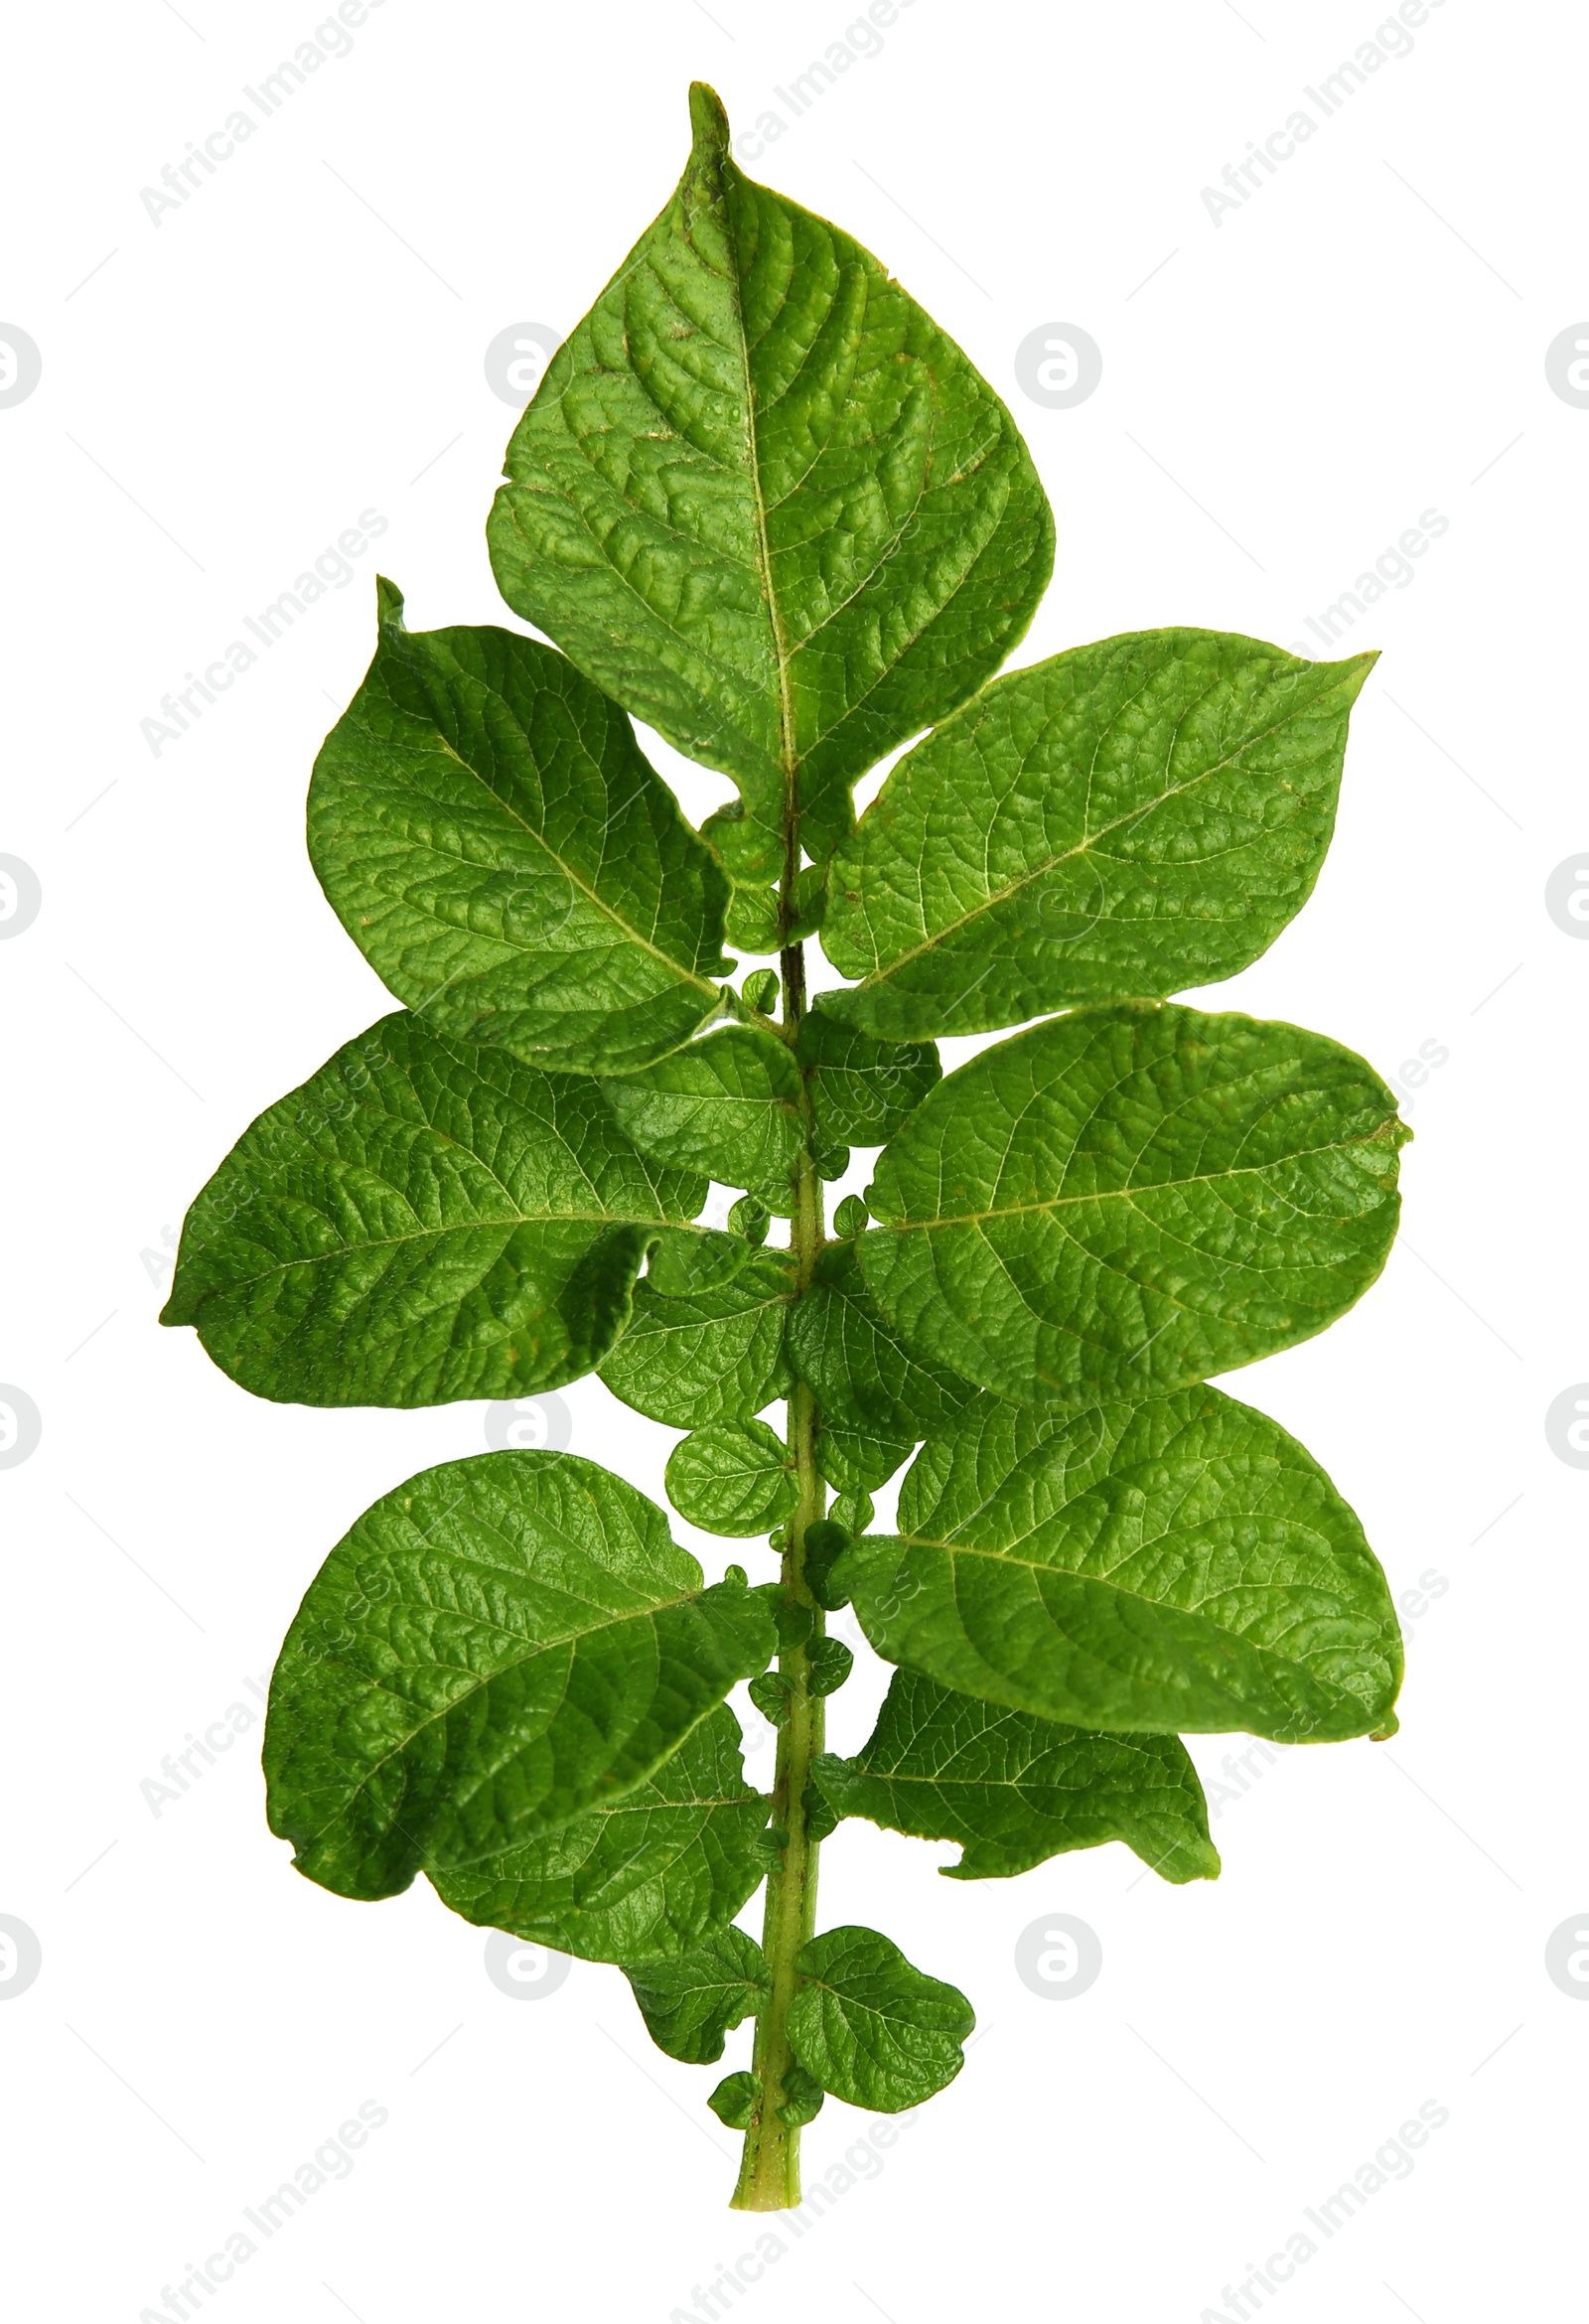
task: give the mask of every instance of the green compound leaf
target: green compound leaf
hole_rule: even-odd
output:
[[[822,1755],[812,1764],[815,1782],[836,1811],[912,1836],[962,1843],[959,1862],[939,1868],[949,1878],[1013,1877],[1058,1854],[1120,1839],[1170,1883],[1217,1877],[1221,1863],[1210,1839],[1207,1807],[1196,1770],[1175,1736],[1089,1733],[949,1690],[915,1672],[897,1670],[872,1734],[856,1758]]]
[[[686,1225],[707,1195],[704,1178],[646,1161],[624,1136],[593,1081],[541,1073],[489,1046],[460,1043],[401,1013],[381,1021],[251,1125],[190,1209],[164,1323],[194,1324],[212,1360],[253,1393],[283,1402],[413,1406],[472,1397],[514,1398],[577,1379],[605,1356],[629,1319],[632,1285],[660,1234],[695,1250],[721,1241],[730,1257],[747,1246]]]
[[[819,1134],[824,1145],[879,1146],[895,1135],[942,1074],[937,1049],[931,1042],[901,1043],[879,1040],[837,1020],[819,1003],[800,1022],[794,1052],[807,1077]]]
[[[883,754],[967,699],[1023,635],[1052,570],[1053,524],[1041,485],[1009,413],[955,346],[852,237],[743,176],[728,155],[729,127],[716,95],[699,83],[690,91],[694,147],[676,193],[556,355],[513,435],[487,534],[498,584],[512,610],[553,639],[602,689],[692,759],[736,778],[743,805],[711,826],[736,880],[775,879],[784,868],[786,793],[794,782],[806,853],[817,860],[851,827],[850,785]]]
[[[698,1171],[721,1184],[774,1193],[782,1210],[793,1207],[789,1191],[803,1142],[799,1071],[790,1048],[774,1034],[750,1026],[731,1025],[673,1053],[638,1074],[602,1083],[604,1094],[624,1132],[643,1153],[668,1165]]]
[[[997,679],[898,763],[833,868],[822,946],[855,988],[825,997],[834,1014],[882,1035],[972,1034],[1082,1003],[1162,995],[1228,977],[1263,952],[1310,895],[1333,830],[1350,710],[1376,655],[1314,664],[1242,636],[1178,628],[1113,638]]]
[[[978,1399],[979,1390],[941,1365],[918,1361],[878,1308],[866,1289],[852,1244],[831,1246],[820,1255],[813,1284],[791,1311],[788,1340],[790,1359],[797,1375],[810,1386],[825,1421],[880,1442],[915,1441],[950,1429],[958,1417]]]
[[[1080,1010],[986,1050],[937,1088],[882,1156],[867,1198],[876,1226],[854,1244],[868,1289],[909,1346],[999,1392],[1025,1400],[1146,1394],[1250,1363],[1313,1336],[1351,1307],[1380,1272],[1397,1225],[1397,1151],[1408,1135],[1387,1088],[1360,1058],[1325,1038],[1290,1026],[1171,1006]]]
[[[536,1840],[451,1873],[432,1872],[431,1880],[445,1904],[471,1923],[500,1929],[581,1959],[626,1964],[678,1957],[694,1950],[708,1931],[732,1921],[765,1876],[760,1844],[770,1803],[744,1782],[739,1723],[726,1704],[710,1712],[649,1780]]]
[[[682,1439],[668,1458],[664,1479],[669,1501],[686,1521],[714,1534],[739,1537],[764,1533],[792,1514],[798,1494],[790,1452],[771,1427],[757,1419],[712,1422]]]
[[[714,1932],[689,1955],[629,1967],[627,1974],[653,2042],[667,2054],[686,2063],[706,2064],[721,2058],[726,2033],[761,2007],[771,1994],[770,1972],[760,1945],[731,1925]]]
[[[1243,1730],[1280,1742],[1326,1742],[1390,1731],[1402,1670],[1401,1640],[1385,1580],[1356,1517],[1310,1454],[1269,1418],[1208,1386],[1059,1415],[988,1402],[950,1438],[927,1445],[901,1487],[897,1536],[867,1535],[840,1559],[834,1575],[879,1654],[963,1694],[1089,1730],[1161,1734]]]
[[[885,2112],[900,2112],[925,2101],[951,2082],[963,2064],[962,2044],[976,2024],[971,2006],[958,1990],[916,1969],[896,1945],[873,1930],[852,1926],[829,1931],[809,1941],[796,1958],[796,1970],[806,1980],[789,2011],[788,2033],[797,2061],[827,2092],[853,2105]]]
[[[662,1055],[720,1012],[721,948],[729,883],[638,747],[626,716],[567,660],[544,645],[496,629],[451,629],[410,636],[401,626],[401,596],[383,582],[377,650],[365,681],[320,751],[308,799],[310,856],[333,909],[384,983],[438,1033],[501,1046],[526,1062],[563,1071],[620,1072]]]
[[[547,1451],[510,1451],[447,1464],[419,1474],[370,1507],[326,1560],[289,1631],[273,1677],[263,1754],[271,1830],[294,1843],[297,1870],[337,1894],[366,1899],[398,1894],[420,1869],[447,1873],[539,1838],[648,1782],[737,1681],[766,1667],[776,1643],[767,1610],[742,1584],[702,1588],[699,1564],[671,1540],[662,1512],[624,1482],[584,1459]]]
[[[667,1425],[694,1429],[712,1420],[748,1418],[788,1392],[792,1381],[785,1354],[786,1321],[794,1296],[794,1268],[785,1252],[764,1252],[747,1262],[726,1282],[686,1297],[662,1297],[644,1279],[635,1289],[633,1319],[599,1370],[600,1379],[627,1404]]]

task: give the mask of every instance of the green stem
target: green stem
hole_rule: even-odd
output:
[[[795,1958],[814,1933],[818,1845],[807,1833],[804,1804],[812,1760],[823,1748],[824,1701],[810,1692],[808,1647],[823,1634],[823,1615],[806,1586],[803,1561],[805,1528],[825,1514],[825,1490],[816,1463],[817,1410],[809,1388],[798,1381],[789,1397],[789,1441],[798,1480],[798,1505],[787,1525],[782,1580],[792,1599],[812,1611],[813,1627],[808,1644],[780,1656],[779,1668],[791,1685],[789,1717],[780,1731],[771,1821],[788,1834],[780,1870],[769,1877],[762,1944],[771,1971],[771,1996],[757,2019],[753,2063],[761,2091],[747,2135],[732,2207],[760,2212],[792,2208],[800,2202],[799,2131],[780,2119],[787,2075],[794,2062],[787,2032],[788,2013],[796,1989]],[[800,1158],[792,1239],[797,1298],[807,1290],[823,1240],[822,1183],[809,1149]],[[782,953],[785,1037],[792,1041],[804,1005],[803,954],[796,944]]]

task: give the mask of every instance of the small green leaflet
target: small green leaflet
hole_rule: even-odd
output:
[[[959,1692],[1088,1730],[1163,1734],[1243,1730],[1281,1742],[1326,1742],[1391,1731],[1402,1667],[1400,1636],[1385,1579],[1352,1511],[1308,1453],[1270,1419],[1206,1385],[1155,1398],[1051,1414],[988,1400],[949,1438],[926,1446],[901,1487],[897,1536],[866,1535],[835,1567],[869,1642],[882,1656]]]
[[[390,990],[441,1034],[500,1045],[526,1062],[565,1071],[620,1072],[660,1056],[721,1012],[721,948],[729,883],[636,744],[628,719],[567,660],[544,645],[493,628],[406,633],[397,591],[382,581],[376,654],[362,686],[322,747],[310,791],[308,833],[312,864],[340,920]]]
[[[519,1396],[571,1380],[603,1359],[629,1319],[632,1285],[658,1235],[735,1254],[737,1241],[687,1225],[707,1197],[704,1178],[648,1162],[629,1144],[592,1080],[543,1074],[489,1046],[462,1043],[400,1013],[382,1020],[252,1124],[189,1210],[164,1323],[194,1325],[213,1360],[253,1393],[284,1402],[412,1406],[463,1398]]]
[[[762,1881],[766,1869],[760,1844],[770,1803],[744,1782],[739,1723],[726,1704],[710,1712],[649,1780],[537,1839],[457,1871],[430,1874],[441,1900],[473,1924],[497,1928],[584,1960],[628,1964],[676,1958],[693,1950],[708,1932],[731,1921]]]
[[[874,1440],[910,1442],[951,1428],[958,1415],[976,1401],[979,1390],[943,1366],[916,1359],[875,1305],[862,1278],[853,1245],[838,1244],[821,1252],[812,1285],[790,1312],[789,1354],[795,1371],[813,1390],[825,1420]]]
[[[957,1863],[940,1867],[947,1878],[972,1879],[1017,1875],[1058,1854],[1121,1839],[1162,1878],[1175,1883],[1218,1876],[1220,1862],[1209,1836],[1207,1806],[1197,1774],[1183,1746],[1173,1735],[1089,1733],[949,1690],[911,1670],[896,1670],[871,1737],[853,1759],[824,1755],[813,1763],[813,1780],[839,1813],[922,1838],[959,1841],[963,1851]]]
[[[1350,710],[1376,655],[1315,664],[1243,636],[1177,628],[1108,639],[998,678],[899,762],[833,866],[822,947],[853,987],[824,997],[833,1014],[881,1035],[972,1034],[1082,1003],[1156,996],[1225,979],[1257,958],[1309,897],[1332,834]]]
[[[851,1926],[834,1929],[809,1941],[796,1958],[795,1968],[804,1981],[788,2014],[789,2037],[797,2061],[825,2091],[855,2106],[885,2112],[903,2111],[933,2096],[955,2078],[963,2064],[962,2044],[976,2024],[973,2011],[961,1992],[916,1969],[892,1941],[869,1929]]]
[[[816,1462],[825,1480],[844,1494],[860,1493],[879,1486],[892,1477],[914,1450],[918,1440],[914,1428],[900,1435],[824,1424],[817,1437]]]
[[[556,355],[514,433],[487,533],[497,582],[513,611],[552,638],[601,688],[692,759],[736,778],[742,804],[710,828],[737,880],[774,880],[784,868],[787,792],[794,781],[805,853],[818,861],[851,826],[850,785],[890,749],[953,709],[994,671],[1026,629],[1053,567],[1053,523],[1039,480],[1009,412],[957,348],[852,237],[739,173],[720,101],[699,83],[691,89],[692,153],[674,196]]]
[[[797,2065],[791,2065],[782,2077],[786,2101],[777,2107],[778,2118],[792,2128],[802,2127],[816,2117],[824,2105],[825,2096],[821,2084]]]
[[[707,2105],[727,2127],[743,2130],[749,2128],[760,2092],[760,2086],[755,2076],[747,2070],[740,2070],[724,2078],[707,2098]]]
[[[642,1152],[660,1162],[700,1172],[721,1184],[758,1191],[786,1214],[794,1206],[790,1190],[804,1139],[799,1071],[790,1048],[774,1034],[753,1026],[731,1025],[674,1052],[638,1074],[602,1083],[604,1094],[625,1133]]]
[[[453,1871],[543,1836],[647,1782],[739,1680],[764,1669],[776,1646],[766,1608],[740,1583],[703,1588],[699,1564],[671,1540],[663,1514],[622,1479],[570,1454],[525,1450],[479,1456],[425,1471],[372,1505],[326,1560],[289,1631],[273,1677],[263,1754],[271,1830],[294,1843],[297,1870],[339,1895],[369,1899],[399,1893],[419,1871]]]
[[[726,2032],[760,2008],[771,1992],[767,1962],[760,1947],[745,1933],[731,1926],[714,1931],[689,1955],[630,1967],[627,1973],[652,2040],[666,2053],[686,2063],[709,2064],[722,2056]]]
[[[1409,1135],[1380,1077],[1341,1045],[1290,1026],[1167,1005],[1083,1010],[1038,1026],[982,1053],[938,1086],[882,1155],[867,1198],[876,1226],[855,1244],[868,1289],[909,1346],[1009,1397],[1035,1399],[1146,1394],[1247,1364],[1313,1336],[1350,1308],[1380,1272],[1397,1225],[1397,1150]]]
[[[942,1075],[937,1048],[930,1042],[899,1043],[883,1041],[840,1022],[819,1002],[800,1021],[794,1054],[807,1075],[819,1134],[824,1145],[879,1146],[892,1137]]]
[[[635,1287],[633,1320],[598,1370],[611,1391],[650,1417],[672,1426],[691,1428],[722,1418],[748,1418],[788,1392],[791,1380],[785,1355],[786,1320],[794,1297],[794,1268],[784,1252],[759,1252],[725,1282],[684,1297],[662,1297],[645,1279]]]
[[[683,1438],[670,1455],[665,1470],[665,1489],[674,1508],[690,1523],[714,1534],[739,1537],[765,1532],[791,1515],[798,1494],[791,1455],[782,1440],[764,1421],[749,1419],[709,1423]]]

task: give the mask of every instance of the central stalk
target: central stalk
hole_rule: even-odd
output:
[[[808,1833],[804,1802],[813,1758],[823,1749],[824,1703],[810,1691],[809,1647],[823,1635],[823,1614],[807,1587],[804,1571],[805,1529],[824,1516],[825,1490],[816,1462],[817,1412],[810,1388],[796,1381],[788,1403],[788,1441],[798,1481],[798,1503],[786,1527],[781,1579],[792,1600],[812,1612],[810,1641],[780,1656],[779,1669],[790,1684],[788,1718],[780,1730],[771,1823],[787,1835],[780,1868],[768,1879],[763,1944],[771,1974],[771,1994],[756,2022],[753,2068],[762,2088],[745,2140],[733,2207],[760,2212],[790,2208],[800,2203],[799,2130],[781,2119],[786,2078],[794,2062],[786,2022],[796,1988],[795,1958],[814,1932],[818,1844]],[[823,1240],[822,1185],[812,1150],[809,1095],[803,1099],[808,1141],[799,1162],[792,1235],[796,1300],[807,1291]],[[805,1006],[803,949],[797,943],[781,952],[784,1037],[793,1044]]]

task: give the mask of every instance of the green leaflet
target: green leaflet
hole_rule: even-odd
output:
[[[450,629],[410,636],[401,625],[401,596],[382,581],[376,652],[365,681],[320,751],[309,796],[308,837],[313,866],[340,920],[385,983],[439,1034],[492,1043],[534,1065],[586,1072],[619,1072],[660,1056],[719,1013],[727,879],[639,750],[625,714],[547,646],[496,629]]]
[[[1408,1135],[1386,1087],[1363,1061],[1330,1040],[1289,1026],[1169,1006],[1085,1010],[1036,1027],[983,1053],[939,1084],[881,1157],[867,1200],[879,1224],[855,1243],[867,1287],[908,1345],[1016,1399],[1143,1395],[1240,1366],[1311,1337],[1347,1310],[1379,1274],[1397,1224],[1396,1151]]]
[[[1257,958],[1309,897],[1332,833],[1350,710],[1376,655],[1314,664],[1242,636],[1174,628],[1108,639],[998,678],[900,761],[834,864],[821,943],[831,962],[857,985],[824,998],[834,1015],[883,1035],[975,1034],[1080,1003],[1162,995],[1226,978]]]
[[[657,1235],[734,1254],[745,1246],[686,1225],[705,1200],[705,1179],[646,1162],[623,1135],[593,1081],[544,1074],[489,1046],[465,1044],[400,1013],[382,1020],[250,1125],[189,1211],[164,1323],[195,1325],[212,1360],[252,1392],[283,1402],[411,1406],[463,1398],[515,1397],[569,1381],[603,1359],[628,1320],[633,1282]]]
[[[757,2101],[761,2094],[761,2087],[756,2077],[748,2071],[740,2070],[724,2078],[707,2098],[707,2105],[727,2127],[743,2130],[749,2128]]]
[[[919,1441],[913,1429],[902,1435],[836,1427],[824,1422],[817,1435],[816,1460],[822,1476],[842,1493],[861,1493],[886,1483],[910,1455]]]
[[[897,1947],[875,1931],[853,1926],[832,1930],[809,1941],[796,1958],[796,1970],[805,1981],[789,2011],[789,2036],[797,2061],[826,2091],[852,2105],[886,2112],[904,2111],[949,2084],[963,2066],[962,2044],[976,2024],[971,2006],[956,1989],[916,1969]]]
[[[680,1959],[661,1960],[627,1969],[628,1976],[651,2038],[662,2051],[686,2063],[709,2064],[722,2056],[726,2032],[759,2009],[770,1993],[769,1969],[760,1945],[731,1925],[712,1932],[694,1951]]]
[[[797,2065],[792,2065],[782,2077],[787,2099],[776,2108],[779,2119],[793,2128],[799,2128],[814,2119],[825,2102],[825,2095],[820,2084]]]
[[[786,1321],[794,1295],[794,1268],[785,1252],[762,1252],[747,1262],[726,1282],[685,1297],[662,1297],[645,1279],[635,1287],[633,1320],[598,1370],[606,1385],[631,1406],[667,1425],[694,1429],[711,1420],[748,1418],[787,1393],[791,1382],[785,1352]]]
[[[737,1537],[762,1533],[783,1521],[794,1507],[796,1486],[790,1454],[780,1437],[762,1420],[748,1419],[711,1422],[683,1438],[668,1458],[664,1479],[669,1501],[686,1521],[715,1534]]]
[[[903,1044],[881,1040],[840,1022],[825,1008],[826,996],[799,1023],[795,1054],[806,1073],[818,1128],[824,1145],[879,1146],[895,1135],[942,1074],[936,1046],[929,1042]]]
[[[456,1871],[430,1874],[441,1900],[464,1918],[587,1960],[629,1964],[676,1958],[692,1951],[708,1932],[733,1920],[765,1875],[760,1844],[770,1803],[744,1782],[739,1724],[725,1704],[710,1712],[647,1781],[539,1838]]]
[[[867,1535],[840,1558],[834,1575],[879,1654],[961,1693],[1086,1729],[1163,1734],[1243,1730],[1281,1742],[1323,1742],[1391,1731],[1402,1667],[1399,1632],[1384,1577],[1352,1511],[1305,1449],[1267,1417],[1205,1385],[1154,1398],[1046,1415],[989,1400],[952,1437],[926,1446],[901,1487],[897,1537]]]
[[[915,1358],[871,1298],[863,1281],[853,1244],[832,1245],[821,1254],[812,1286],[790,1311],[788,1342],[791,1364],[813,1390],[825,1421],[874,1441],[911,1443],[952,1427],[959,1414],[977,1400],[979,1390],[944,1367]]]
[[[661,1511],[597,1465],[560,1452],[512,1451],[445,1464],[414,1477],[368,1509],[321,1567],[288,1634],[273,1677],[263,1754],[271,1831],[294,1842],[296,1869],[337,1894],[367,1899],[399,1893],[420,1870],[448,1872],[537,1838],[646,1782],[740,1679],[766,1667],[776,1644],[767,1611],[742,1584],[702,1588],[699,1564],[671,1540]]]
[[[668,1165],[700,1172],[720,1184],[760,1191],[786,1212],[792,1208],[790,1188],[803,1143],[799,1072],[790,1048],[773,1033],[745,1025],[731,1025],[674,1052],[638,1074],[602,1083],[605,1096],[624,1132],[643,1153]]]
[[[691,88],[692,153],[675,194],[555,357],[513,435],[487,534],[498,584],[513,611],[549,635],[601,688],[690,757],[737,779],[743,805],[711,827],[737,880],[774,880],[784,869],[786,791],[794,779],[805,852],[819,860],[850,828],[852,782],[891,748],[961,703],[995,669],[1026,629],[1053,566],[1053,518],[1011,415],[954,345],[852,237],[743,176],[728,155],[728,123],[712,91]]]
[[[838,1813],[923,1838],[959,1841],[963,1851],[957,1863],[940,1867],[947,1878],[972,1879],[1017,1875],[1058,1854],[1121,1839],[1160,1876],[1175,1884],[1219,1875],[1219,1857],[1210,1840],[1207,1807],[1197,1773],[1179,1740],[1170,1735],[1089,1733],[943,1688],[915,1671],[896,1670],[872,1736],[853,1759],[824,1755],[813,1763],[814,1780]]]

